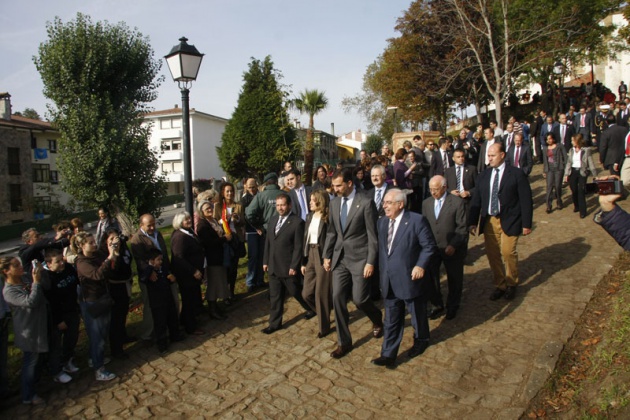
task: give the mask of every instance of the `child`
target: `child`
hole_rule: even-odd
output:
[[[66,383],[73,379],[66,373],[75,373],[79,370],[73,363],[74,351],[78,340],[80,315],[77,300],[77,293],[78,277],[76,271],[71,265],[64,262],[62,249],[48,249],[45,253],[47,279],[42,281],[44,288],[44,293],[49,303],[49,315],[51,322],[51,333],[49,337],[49,365],[55,382]]]
[[[160,250],[154,248],[149,251],[148,265],[140,276],[140,280],[146,284],[147,288],[151,311],[153,318],[153,324],[154,332],[160,354],[166,354],[168,345],[167,328],[171,342],[181,341],[183,338],[179,331],[179,327],[177,311],[170,285],[176,281],[175,276],[162,269],[163,257]]]

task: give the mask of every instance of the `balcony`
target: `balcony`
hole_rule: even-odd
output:
[[[171,150],[169,151],[163,151],[160,157],[160,160],[165,161],[176,161],[183,160],[183,152],[180,150]]]
[[[166,181],[169,182],[184,182],[184,174],[182,173],[175,173],[171,172],[166,175]]]

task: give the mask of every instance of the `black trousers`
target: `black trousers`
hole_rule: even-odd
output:
[[[203,305],[200,282],[194,279],[189,279],[179,282],[179,289],[181,296],[182,302],[180,318],[181,322],[185,330],[189,335],[197,329],[197,322],[196,318],[197,308]]]
[[[580,175],[580,170],[572,167],[569,179],[569,185],[572,192],[572,197],[574,208],[578,209],[581,216],[585,217],[587,210],[586,199],[584,190],[587,178]]]
[[[173,301],[169,302],[164,302],[164,305],[155,306],[151,305],[151,310],[153,318],[154,334],[159,349],[162,350],[166,349],[169,336],[172,342],[180,337],[178,322],[177,310]]]
[[[269,275],[270,310],[269,327],[276,329],[282,327],[282,316],[284,308],[284,301],[287,294],[294,297],[306,311],[311,311],[311,309],[302,297],[302,286],[297,276],[283,277],[278,277],[274,275]]]
[[[431,263],[430,274],[433,281],[434,290],[430,300],[434,306],[443,307],[443,298],[441,293],[440,280],[440,268],[443,262],[447,275],[448,293],[446,301],[446,307],[457,309],[460,305],[463,287],[463,277],[464,273],[463,262],[465,253],[460,250],[456,251],[454,255],[450,257],[446,256],[441,249],[432,259]]]

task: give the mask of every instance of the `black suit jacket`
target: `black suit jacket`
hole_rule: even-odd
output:
[[[626,109],[624,118],[621,115],[621,111],[617,114],[616,119],[617,117],[617,125],[622,126],[627,128],[629,127],[629,123],[630,111]]]
[[[298,216],[290,213],[277,234],[275,234],[275,228],[278,222],[280,216],[276,213],[272,217],[269,222],[265,243],[263,262],[268,268],[267,270],[269,274],[280,278],[289,277],[289,270],[294,269],[298,274],[300,271],[302,258],[304,235],[304,221]]]
[[[171,237],[171,270],[180,284],[185,283],[201,283],[194,278],[194,273],[198,270],[203,273],[204,269],[205,252],[204,248],[199,239],[195,235],[191,236],[179,230],[175,230]]]
[[[470,192],[471,196],[473,195],[476,185],[477,175],[477,171],[475,167],[471,165],[464,165],[462,176],[462,181],[464,190]],[[447,191],[449,192],[457,189],[457,180],[456,167],[455,165],[447,169],[445,176],[447,185]]]
[[[391,188],[394,188],[389,184],[385,183],[385,193],[382,195],[380,204],[379,205],[376,209],[377,210],[378,218],[383,217],[385,214],[383,206],[383,203],[385,195]],[[368,197],[376,204],[375,200],[376,196],[376,188],[373,188],[368,191],[367,192]]]
[[[306,266],[308,264],[309,244],[308,232],[313,218],[314,213],[310,212],[307,216],[304,228],[303,254],[302,259],[302,266]],[[321,219],[318,228],[317,243],[321,259],[320,264],[323,264],[323,254],[325,243],[328,225],[328,219]]]
[[[297,192],[293,189],[288,192],[291,198],[292,205],[291,206],[291,213],[295,214],[301,218],[301,207],[300,202],[298,198]],[[305,190],[306,200],[306,213],[308,214],[309,210],[309,206],[312,190],[311,186],[304,186]]]
[[[532,153],[531,149],[529,145],[521,144],[519,152],[519,159],[518,166],[528,177],[531,172],[533,167],[533,160]],[[506,155],[506,160],[507,164],[511,166],[516,167],[514,162],[516,149],[516,145],[512,145],[508,151]]]
[[[572,147],[571,138],[576,133],[575,128],[571,125],[566,124],[566,128],[564,138],[561,137],[561,125],[559,124],[553,128],[553,133],[557,144],[562,144],[567,149]],[[546,141],[542,142],[546,144]]]
[[[603,164],[605,168],[608,168],[616,163],[619,164],[619,171],[625,157],[625,137],[628,133],[628,128],[615,124],[604,131],[601,136],[600,155],[600,160]]]
[[[502,229],[507,235],[516,236],[521,234],[523,228],[532,228],[533,204],[531,187],[527,178],[522,170],[506,165],[499,187],[500,219]],[[478,176],[478,183],[470,205],[468,226],[476,226],[479,222],[479,234],[483,233],[486,220],[488,216],[488,208],[490,204],[491,186],[491,175],[493,168],[489,168]]]
[[[444,175],[444,164],[442,156],[442,150],[438,150],[433,152],[433,156],[431,160],[431,167],[429,177],[432,177],[436,175]],[[452,152],[447,150],[448,163],[449,167],[453,165],[452,156]]]

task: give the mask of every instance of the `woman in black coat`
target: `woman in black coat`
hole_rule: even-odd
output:
[[[205,263],[205,251],[198,237],[192,230],[192,219],[190,214],[186,212],[180,212],[173,218],[173,226],[174,230],[171,237],[171,270],[178,282],[182,303],[180,318],[187,334],[201,335],[205,332],[197,327],[196,310],[203,305],[201,291],[201,285]]]

